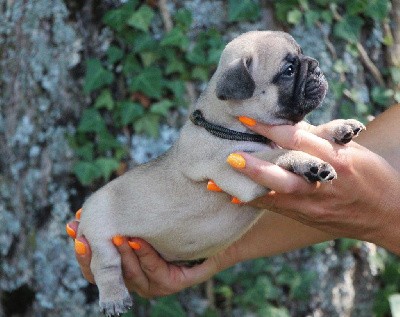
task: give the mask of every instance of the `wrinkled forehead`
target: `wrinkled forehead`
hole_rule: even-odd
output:
[[[221,58],[221,63],[228,63],[237,58],[250,58],[259,65],[264,65],[268,64],[270,67],[280,63],[288,54],[297,55],[301,53],[301,48],[294,39],[288,34],[283,32],[263,31],[255,31],[243,34],[232,41],[226,46]]]

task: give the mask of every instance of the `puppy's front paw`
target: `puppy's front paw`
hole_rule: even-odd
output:
[[[320,163],[321,162],[309,162],[297,168],[296,173],[302,176],[309,182],[314,182],[318,181],[323,182],[327,182],[337,178],[337,174],[333,167],[329,164],[324,162]]]
[[[333,129],[333,138],[336,143],[341,145],[346,144],[352,140],[354,138],[358,136],[358,135],[361,131],[366,129],[366,127],[360,122],[356,120],[352,119],[349,119],[345,120],[338,120],[337,124]]]
[[[113,317],[120,316],[124,313],[131,309],[133,304],[132,299],[128,292],[126,290],[126,293],[121,299],[117,300],[111,300],[107,299],[99,301],[100,308],[104,315],[108,317]]]

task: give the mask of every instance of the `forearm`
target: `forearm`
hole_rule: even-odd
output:
[[[227,268],[239,262],[255,258],[272,256],[304,247],[314,244],[334,239],[334,236],[314,228],[305,225],[292,219],[273,212],[266,211],[259,221],[237,242],[225,252],[220,261],[221,269]]]
[[[378,116],[371,122],[367,126],[367,130],[361,133],[356,142],[366,147],[370,150],[381,156],[391,164],[396,170],[400,171],[400,104],[393,106]]]

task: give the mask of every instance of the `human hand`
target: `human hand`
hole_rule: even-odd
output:
[[[400,174],[381,157],[355,142],[351,142],[343,146],[332,143],[311,133],[313,128],[308,125],[306,131],[302,125],[290,126],[268,126],[256,123],[251,129],[260,134],[265,136],[284,148],[303,151],[320,158],[333,166],[338,174],[338,179],[326,184],[309,184],[302,178],[271,163],[260,160],[247,153],[239,153],[245,159],[245,168],[235,169],[248,176],[260,184],[270,188],[273,192],[252,202],[254,206],[271,210],[338,237],[348,237],[373,242],[385,247],[394,252],[400,253],[399,241],[400,235],[398,228],[400,224],[400,195]]]
[[[191,268],[177,266],[166,262],[160,256],[147,242],[141,239],[130,239],[123,237],[119,237],[118,243],[114,243],[121,256],[121,262],[125,284],[130,291],[132,291],[145,298],[150,298],[172,294],[190,286],[198,284],[205,281],[213,275],[218,272],[234,263],[234,246],[210,258],[202,264]],[[91,256],[90,244],[83,236],[75,239],[75,254],[83,275],[90,283],[96,283],[90,268]],[[67,223],[67,232],[74,239],[80,222],[76,220]],[[133,249],[130,245],[134,245]]]

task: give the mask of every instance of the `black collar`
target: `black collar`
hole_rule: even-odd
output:
[[[248,141],[253,142],[264,143],[268,144],[272,141],[262,135],[240,132],[236,131],[211,123],[205,119],[201,111],[197,108],[190,116],[190,120],[196,125],[205,128],[209,132],[214,135],[223,139],[233,140],[238,141]]]

